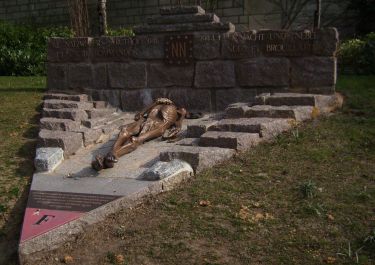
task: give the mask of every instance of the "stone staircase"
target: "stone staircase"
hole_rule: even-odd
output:
[[[238,103],[228,106],[222,118],[215,120],[205,120],[188,126],[187,131],[187,138],[178,142],[176,146],[162,153],[159,158],[163,161],[169,161],[173,159],[179,159],[184,160],[191,164],[194,170],[198,172],[217,163],[225,160],[234,155],[236,151],[243,152],[263,141],[267,141],[271,140],[278,135],[290,129],[299,122],[305,121],[334,110],[342,106],[342,98],[337,94],[331,95],[298,94],[294,93],[278,93],[274,94],[263,94],[256,97],[255,102],[249,103]]]
[[[212,13],[207,13],[204,9],[199,6],[178,6],[174,7],[160,8],[160,15],[156,15],[148,18],[145,25],[138,25],[133,28],[136,35],[162,33],[185,32],[235,32],[235,26],[229,22],[221,22],[219,17]]]
[[[58,147],[63,149],[65,157],[75,154],[80,148],[89,146],[103,140],[118,130],[119,126],[124,125],[126,121],[131,120],[131,114],[124,114],[109,106],[103,101],[90,101],[88,95],[83,94],[75,95],[50,93],[44,96],[42,116],[40,123],[41,131],[40,129],[38,147]]]

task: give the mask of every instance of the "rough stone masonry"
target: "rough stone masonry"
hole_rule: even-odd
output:
[[[190,110],[209,111],[223,110],[229,104],[236,102],[250,101],[261,93],[290,92],[322,94],[334,94],[336,80],[336,53],[338,41],[337,29],[329,28],[312,31],[285,31],[263,30],[247,32],[236,32],[233,23],[222,23],[216,15],[207,13],[201,7],[190,7],[162,8],[159,15],[149,18],[146,24],[134,27],[135,37],[118,37],[74,38],[69,39],[55,38],[50,40],[48,50],[48,89],[53,90],[72,90],[90,95],[93,100],[106,100],[113,106],[129,111],[138,110],[158,97],[167,97]]]

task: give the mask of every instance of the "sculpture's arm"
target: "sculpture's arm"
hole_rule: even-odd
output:
[[[140,112],[136,114],[134,118],[135,120],[136,121],[137,121],[147,113],[149,113],[152,108],[154,108],[157,104],[158,106],[157,102],[156,102],[152,103],[152,104],[148,106]]]
[[[182,124],[186,116],[187,112],[185,108],[180,108],[182,109],[178,109],[177,111],[179,115],[179,119],[177,120],[175,124],[176,128],[179,128],[181,131],[182,125]]]
[[[147,107],[142,111],[141,112],[136,114],[135,117],[136,122],[138,120],[143,116],[151,111],[152,109],[153,108],[158,105],[172,105],[173,103],[172,101],[166,98],[157,98],[154,103]]]
[[[182,108],[177,110],[178,116],[179,116],[175,123],[173,128],[171,128],[166,136],[163,136],[163,139],[168,140],[172,139],[177,137],[177,136],[180,132],[182,128],[182,124],[185,118],[187,113],[186,109]]]

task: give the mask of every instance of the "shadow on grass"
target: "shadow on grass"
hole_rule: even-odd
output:
[[[18,255],[18,247],[20,235],[22,227],[23,217],[25,210],[30,186],[27,185],[18,199],[15,205],[8,216],[9,218],[1,229],[0,238],[0,264],[15,265],[19,264]],[[21,159],[16,170],[16,176],[27,177],[33,175],[34,169],[34,164],[33,162],[35,154],[35,150],[37,145],[37,138],[39,130],[39,122],[41,114],[42,105],[41,104],[35,109],[39,112],[28,121],[32,126],[21,135],[28,140],[18,150],[17,154]],[[31,184],[32,177],[30,177],[30,182]]]
[[[33,93],[38,92],[42,93],[46,91],[46,89],[42,88],[32,88],[34,89],[26,88],[20,88],[8,89],[4,89],[0,88],[0,93],[7,93],[20,92]]]
[[[3,232],[0,236],[0,253],[1,251],[0,260],[0,264],[15,265],[19,265],[18,256],[18,246],[23,219],[23,216],[25,209],[29,192],[29,187],[26,187],[19,198],[17,202],[11,211],[9,215],[9,220],[7,221],[2,229]]]

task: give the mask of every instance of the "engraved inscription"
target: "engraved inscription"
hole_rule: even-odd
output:
[[[190,64],[193,60],[193,35],[178,35],[176,36],[167,36],[165,43],[165,60],[166,64],[173,65],[186,65]]]
[[[69,193],[60,192],[40,191],[31,191],[30,198],[28,203],[28,207],[35,208],[55,210],[75,211],[86,212],[92,210],[116,199],[120,196],[101,195],[93,194]]]
[[[316,38],[315,34],[310,31],[291,32],[287,31],[263,31],[257,32],[247,32],[224,34],[223,54],[228,57],[233,58],[253,57],[264,56],[300,56],[312,54],[313,47],[313,43]]]
[[[92,48],[92,57],[93,61],[120,61],[131,58],[133,54],[133,47],[134,43],[133,38],[129,37],[104,37],[100,38],[94,38],[91,46]]]
[[[89,39],[87,38],[80,38],[68,39],[56,38],[52,38],[49,42],[50,48],[58,49],[63,48],[70,48],[79,49],[88,48],[89,44]]]
[[[158,45],[160,41],[154,37],[141,38],[131,37],[103,37],[94,39],[92,43],[92,60],[97,62],[112,61],[124,61],[138,56],[139,51],[140,50],[136,48],[144,45],[152,49],[154,45]]]
[[[89,54],[89,50],[90,38],[79,38],[67,39],[57,38],[53,38],[49,41],[48,58],[48,62],[80,62],[88,60]]]

